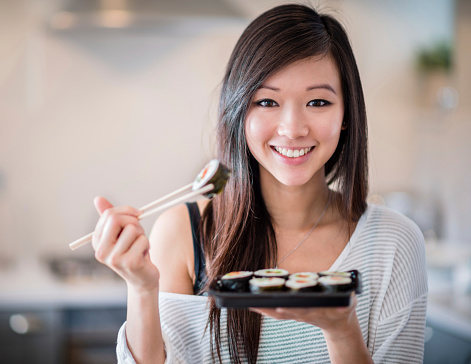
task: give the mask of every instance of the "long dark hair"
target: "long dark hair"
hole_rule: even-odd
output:
[[[254,94],[266,79],[277,71],[295,61],[314,56],[331,56],[335,61],[340,73],[345,107],[344,124],[337,149],[325,166],[327,184],[335,184],[341,198],[337,200],[337,207],[343,217],[350,225],[358,220],[366,208],[367,184],[367,135],[366,114],[362,87],[355,59],[346,32],[336,20],[327,15],[319,15],[314,9],[303,5],[290,4],[279,6],[267,11],[251,22],[239,39],[229,60],[222,86],[219,108],[218,141],[218,158],[232,170],[232,175],[223,193],[217,196],[207,205],[202,217],[202,237],[207,264],[208,283],[220,275],[237,270],[254,270],[276,266],[276,234],[261,194],[257,163],[248,148],[244,128],[245,121],[249,106]],[[229,354],[233,363],[239,363],[243,360],[256,364],[260,337],[262,316],[246,310],[227,310],[227,331]],[[211,301],[208,323],[211,332],[213,353],[221,362],[221,338],[220,309]]]

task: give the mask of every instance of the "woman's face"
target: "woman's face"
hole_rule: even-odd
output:
[[[255,93],[246,118],[245,130],[248,147],[260,166],[261,177],[273,177],[279,182],[288,186],[297,186],[305,184],[315,176],[325,179],[324,166],[336,149],[342,127],[344,108],[340,75],[334,60],[327,56],[322,58],[314,57],[292,63],[269,77]]]

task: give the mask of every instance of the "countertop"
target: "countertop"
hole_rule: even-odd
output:
[[[109,274],[102,276],[91,276],[75,278],[62,278],[53,273],[46,264],[33,260],[21,262],[7,270],[0,270],[0,309],[22,308],[27,309],[54,308],[64,308],[116,306],[125,306],[127,293],[124,281]]]

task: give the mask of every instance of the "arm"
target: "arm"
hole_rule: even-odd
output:
[[[93,245],[97,260],[108,266],[125,280],[128,288],[128,307],[127,312],[126,335],[128,347],[137,363],[165,363],[165,352],[160,323],[159,308],[159,289],[162,285],[168,285],[167,280],[161,277],[173,277],[178,293],[188,293],[188,287],[193,287],[187,271],[174,276],[168,271],[170,266],[177,271],[187,265],[184,254],[177,254],[179,245],[183,244],[182,234],[175,235],[175,229],[179,222],[168,223],[174,218],[178,218],[180,214],[170,213],[162,216],[155,225],[149,242],[137,218],[139,211],[130,207],[113,207],[109,202],[102,198],[97,198],[95,202],[97,209],[101,215],[96,227],[93,239]],[[160,268],[159,263],[164,262],[168,253],[173,264],[165,263]]]

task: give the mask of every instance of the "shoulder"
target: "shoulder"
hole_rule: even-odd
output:
[[[183,238],[183,240],[188,240],[188,237],[191,237],[191,223],[189,210],[186,204],[181,204],[167,210],[162,213],[155,222],[151,232],[151,237],[160,237],[160,235]],[[208,202],[208,201],[203,200],[196,203],[201,215]]]
[[[183,205],[178,205],[163,212],[156,220],[152,229],[151,236],[156,234],[177,233],[181,232],[185,228],[190,228],[190,223],[188,209],[186,205],[182,204]]]
[[[406,244],[424,245],[424,241],[423,234],[417,224],[404,215],[388,207],[374,204],[369,204],[367,209],[362,217],[363,223],[361,234],[364,238],[372,237],[376,239],[380,238],[388,242],[394,242],[399,245]]]
[[[426,267],[426,258],[424,237],[418,226],[409,218],[396,211],[384,206],[369,204],[367,209],[362,217],[361,228],[358,234],[357,246],[366,264],[379,268],[382,272],[382,274],[388,271],[392,278],[406,274],[412,277],[422,277],[425,285]],[[367,252],[367,257],[363,254]]]
[[[424,238],[420,229],[411,219],[396,211],[384,206],[369,204],[364,216],[364,224],[359,237],[361,247],[369,252],[367,260],[370,267],[374,272],[372,279],[378,286],[387,287],[386,301],[401,302],[400,305],[388,308],[382,314],[387,316],[398,307],[404,307],[409,303],[427,292],[426,263]]]

